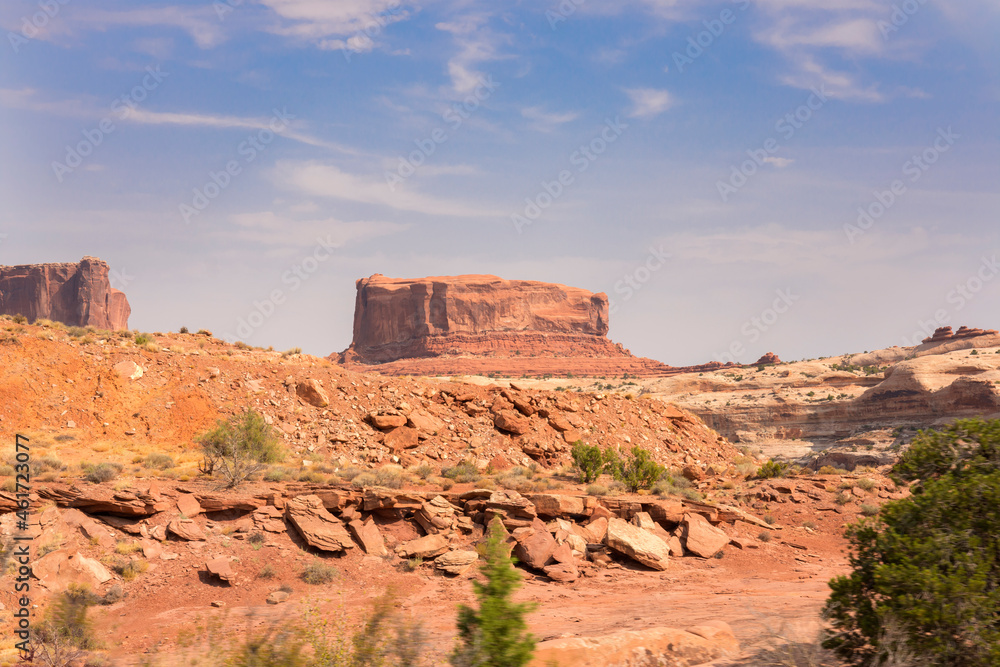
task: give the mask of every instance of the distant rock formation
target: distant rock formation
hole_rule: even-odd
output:
[[[59,263],[0,266],[0,314],[23,315],[31,322],[41,319],[49,319],[73,326],[93,326],[100,329],[116,330],[128,328],[128,318],[132,310],[124,293],[109,286],[109,264],[97,258],[85,257],[78,263]]]
[[[782,363],[779,357],[772,352],[768,352],[758,359],[753,365],[763,365],[778,364]]]
[[[939,327],[935,331],[933,335],[922,340],[922,344],[935,343],[973,338],[983,336],[998,335],[998,330],[985,330],[977,328],[972,328],[962,325],[956,332],[952,333],[952,327],[948,326]]]
[[[446,375],[499,373],[507,375],[615,375],[658,376],[681,371],[656,361],[633,356],[628,350],[608,339],[608,296],[564,285],[522,280],[506,280],[486,274],[397,280],[378,274],[358,280],[352,345],[345,351],[331,357],[346,367],[398,375]]]

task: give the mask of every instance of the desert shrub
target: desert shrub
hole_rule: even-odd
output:
[[[253,545],[264,544],[266,541],[266,537],[263,532],[258,531],[254,531],[248,535],[247,539],[248,543]]]
[[[74,326],[69,326],[66,330],[68,336],[74,338],[80,338],[86,335],[88,333],[84,327]]]
[[[88,465],[84,470],[84,479],[95,484],[107,482],[114,479],[122,472],[123,468],[121,464],[113,462],[104,462],[96,465]]]
[[[351,481],[352,486],[359,489],[362,489],[376,485],[376,478],[374,473],[370,472],[365,472],[354,477]]]
[[[807,520],[802,523],[802,527],[805,528],[812,530],[817,530],[817,523],[811,520]]]
[[[454,466],[443,468],[441,472],[442,476],[453,480],[457,483],[474,483],[481,480],[482,476],[474,462],[467,460],[463,460]]]
[[[142,545],[138,542],[118,541],[115,546],[115,553],[122,555],[128,555],[142,551]]]
[[[872,491],[877,485],[877,483],[869,478],[862,478],[855,481],[855,486],[863,490],[868,491]]]
[[[514,567],[505,543],[503,530],[499,521],[492,521],[489,527],[488,538],[481,549],[484,563],[479,569],[487,582],[473,581],[474,592],[479,603],[478,610],[460,604],[457,621],[458,633],[457,644],[450,657],[450,663],[456,667],[516,667],[525,665],[531,660],[535,645],[535,638],[526,631],[525,615],[535,608],[532,603],[514,603],[511,599],[512,594],[520,585],[520,575]]]
[[[423,464],[411,467],[410,472],[424,481],[427,481],[434,472],[434,468],[427,464]]]
[[[763,464],[758,470],[756,476],[761,479],[766,479],[780,477],[784,476],[788,468],[788,464],[771,459]]]
[[[288,468],[282,467],[272,467],[267,470],[262,479],[267,482],[279,482],[284,481],[292,475]]]
[[[125,581],[132,581],[141,574],[147,571],[149,565],[145,560],[137,559],[129,561],[121,570],[119,573]]]
[[[624,484],[630,492],[634,492],[640,489],[649,489],[666,471],[665,467],[655,462],[652,458],[650,452],[640,447],[634,446],[628,457],[611,463],[611,472],[614,478]]]
[[[825,611],[833,626],[825,644],[852,665],[882,665],[888,652],[899,647],[926,658],[930,664],[975,667],[1000,664],[1000,506],[1000,421],[960,420],[940,431],[921,432],[892,472],[899,480],[913,483],[910,497],[884,504],[875,519],[862,519],[846,531],[851,545],[851,574],[830,581],[831,592]],[[897,635],[894,645],[885,638],[894,627]]]
[[[628,491],[628,487],[622,482],[618,480],[612,480],[607,486],[608,491],[608,495],[615,496],[620,495]]]
[[[153,341],[152,337],[149,334],[136,332],[133,339],[136,346],[143,346]]]
[[[845,469],[838,468],[828,465],[824,465],[818,469],[817,474],[824,475],[841,475],[846,474],[850,472]]]
[[[604,453],[598,445],[587,445],[577,440],[570,451],[575,466],[579,469],[582,483],[590,483],[596,481],[605,470],[610,460],[608,456],[613,452]]]
[[[257,578],[264,579],[273,579],[276,575],[275,567],[271,564],[265,564],[263,568],[258,572]]]
[[[860,507],[860,511],[864,516],[869,517],[876,516],[879,512],[879,506],[877,505],[866,503],[862,503]]]
[[[174,467],[175,463],[172,457],[163,453],[151,453],[143,459],[142,463],[145,467],[163,470]]]
[[[67,590],[55,597],[45,614],[41,623],[34,624],[32,635],[33,663],[54,667],[62,667],[79,661],[86,655],[86,651],[96,648],[97,642],[92,623],[88,617],[88,610],[95,602],[95,596],[87,587],[71,583]]]
[[[354,466],[350,466],[348,467],[337,471],[337,475],[343,479],[347,481],[352,481],[356,477],[364,473],[365,471],[361,469]]]
[[[338,573],[335,568],[320,561],[314,561],[305,567],[299,577],[306,583],[312,585],[317,585],[328,584],[334,581]]]
[[[197,332],[198,335],[204,335],[202,336],[212,337],[213,335],[214,334],[210,331],[205,329],[199,329]]]
[[[757,536],[758,540],[765,543],[769,542],[772,538],[770,531],[764,530],[759,532]]]
[[[23,315],[19,314],[12,316],[12,320],[17,324],[23,324],[27,323],[27,318]]]
[[[326,482],[326,478],[319,470],[308,469],[298,475],[298,482],[320,484]]]
[[[287,350],[282,353],[282,357],[285,358],[295,355],[299,355],[302,353],[302,349],[299,347],[294,347]]]
[[[401,467],[394,465],[387,465],[376,470],[374,476],[376,485],[388,488],[397,489],[401,488],[407,481],[406,475]]]
[[[835,499],[836,504],[841,505],[847,504],[853,500],[853,495],[846,493],[842,492],[838,493]]]
[[[100,603],[104,605],[112,605],[127,597],[121,584],[115,583],[108,590],[101,598]]]
[[[609,490],[606,486],[594,483],[587,486],[586,491],[588,495],[597,496],[603,496],[608,495]]]
[[[212,475],[217,469],[230,487],[235,487],[253,475],[265,469],[267,465],[280,462],[285,456],[284,451],[274,430],[259,413],[248,407],[242,412],[225,421],[219,420],[214,428],[199,437],[198,441],[202,448],[205,462],[202,469]]]

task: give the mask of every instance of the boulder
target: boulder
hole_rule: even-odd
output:
[[[372,518],[369,517],[365,522],[359,519],[352,520],[347,524],[350,532],[354,538],[366,554],[377,556],[383,556],[387,554],[382,534]]]
[[[206,569],[210,575],[215,576],[227,584],[232,584],[235,578],[235,573],[232,568],[232,563],[230,558],[224,557],[217,557],[206,562]]]
[[[187,518],[192,518],[203,512],[203,507],[192,494],[182,493],[177,496],[176,506],[181,515]]]
[[[371,413],[369,416],[369,421],[373,427],[383,431],[388,431],[406,425],[407,421],[407,417],[396,414],[387,414]]]
[[[329,406],[329,398],[328,396],[318,381],[314,379],[307,379],[296,384],[296,393],[299,398],[309,405],[319,408],[323,408]]]
[[[575,564],[571,562],[569,563],[558,563],[541,568],[544,574],[554,581],[562,583],[570,583],[579,579],[579,571]]]
[[[283,590],[272,591],[267,597],[266,600],[266,604],[275,605],[286,602],[291,594]]]
[[[669,562],[669,547],[662,539],[647,531],[632,525],[621,519],[615,518],[608,522],[607,534],[604,543],[610,548],[648,567],[658,570],[665,570]]]
[[[553,554],[558,546],[554,538],[545,525],[536,519],[531,528],[521,528],[514,531],[513,535],[517,543],[513,552],[518,559],[527,566],[536,569],[541,569],[551,562]]]
[[[446,425],[444,421],[439,418],[424,411],[416,410],[407,415],[407,425],[423,433],[430,435],[435,435],[446,430]]]
[[[435,559],[435,568],[447,574],[458,576],[463,574],[469,570],[477,561],[479,557],[477,551],[460,550],[446,552]]]
[[[176,518],[167,525],[166,530],[180,539],[188,541],[201,541],[207,538],[201,526],[193,520]]]
[[[522,435],[526,433],[530,430],[530,421],[513,410],[501,410],[494,415],[494,426],[499,430],[514,435]]]
[[[427,534],[448,533],[454,530],[456,522],[456,515],[455,508],[442,496],[438,495],[428,501],[422,503],[420,509],[414,513],[414,518]]]
[[[415,448],[419,445],[419,434],[417,430],[411,427],[405,426],[401,426],[386,433],[383,437],[383,444],[390,449],[394,451],[398,451]]]
[[[687,551],[703,558],[710,558],[726,546],[730,541],[729,536],[721,530],[712,526],[701,514],[687,514],[683,519],[681,524],[682,538]]]
[[[143,368],[133,361],[129,360],[124,360],[117,363],[113,366],[113,369],[120,377],[131,380],[139,380],[143,375]]]
[[[309,545],[315,548],[336,553],[355,547],[347,530],[341,521],[329,513],[324,507],[321,499],[313,494],[295,497],[286,504],[286,517],[295,527]]]
[[[98,561],[84,556],[78,552],[72,553],[65,549],[61,549],[47,554],[32,563],[31,574],[38,579],[41,586],[53,593],[60,592],[67,589],[70,584],[82,584],[94,589],[112,579],[114,575]]]
[[[583,497],[559,494],[530,494],[526,497],[534,504],[538,516],[553,517],[583,516],[586,511]]]
[[[432,534],[402,544],[396,549],[396,553],[402,558],[411,558],[432,559],[448,551],[449,547],[448,541],[443,535],[437,534]]]

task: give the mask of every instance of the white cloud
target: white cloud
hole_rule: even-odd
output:
[[[670,108],[674,102],[672,97],[668,91],[664,90],[648,88],[638,88],[636,89],[626,89],[626,93],[632,101],[633,109],[628,115],[632,117],[646,118],[656,116]]]
[[[367,52],[374,48],[378,38],[388,26],[409,17],[409,12],[401,7],[400,0],[260,0],[261,4],[269,8],[280,17],[280,22],[271,28],[274,33],[312,41],[322,49],[350,49],[359,52]]]
[[[453,91],[459,95],[465,95],[473,91],[486,75],[477,67],[482,63],[500,59],[505,57],[499,54],[498,47],[501,38],[488,28],[488,14],[466,14],[451,21],[436,23],[436,28],[452,35],[459,51],[448,61],[448,72],[452,82]]]
[[[771,164],[777,168],[783,168],[790,165],[790,164],[795,163],[793,159],[786,158],[774,156],[768,156],[763,159],[763,163]]]
[[[279,161],[275,171],[275,179],[279,184],[313,197],[327,197],[388,207],[394,209],[434,215],[473,217],[499,216],[505,213],[460,201],[441,198],[416,192],[406,184],[395,185],[395,191],[391,190],[383,178],[360,176],[348,173],[335,166],[314,161],[303,162]]]
[[[538,106],[521,108],[521,116],[532,121],[532,127],[538,130],[546,131],[550,130],[559,125],[567,123],[572,121],[579,117],[579,113],[575,112],[547,112]]]
[[[203,49],[213,48],[225,40],[223,24],[210,3],[194,7],[172,6],[118,10],[108,10],[85,8],[68,13],[67,19],[72,25],[103,32],[110,28],[140,26],[161,28],[165,26],[178,28],[188,33],[198,46]]]

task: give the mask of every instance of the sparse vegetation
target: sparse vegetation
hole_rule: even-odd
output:
[[[785,476],[788,469],[788,464],[771,459],[763,464],[758,470],[756,476],[761,479],[767,479]]]
[[[443,468],[440,474],[444,477],[453,480],[457,483],[474,483],[479,481],[482,477],[476,465],[472,461],[464,460],[454,466]]]
[[[104,462],[96,465],[89,466],[84,469],[84,479],[95,484],[107,482],[115,479],[122,472],[123,468],[121,464],[113,462]]]
[[[306,583],[312,585],[320,585],[332,583],[336,578],[338,574],[337,570],[332,566],[326,564],[321,561],[316,560],[305,567],[299,577]]]
[[[266,423],[263,417],[251,407],[225,421],[219,420],[214,428],[198,438],[204,455],[203,471],[213,475],[217,469],[229,487],[235,487],[253,475],[265,469],[267,465],[277,463],[284,459],[285,454],[272,427]]]
[[[142,461],[142,464],[147,468],[163,470],[174,467],[175,463],[172,457],[166,454],[158,452],[148,454]]]

